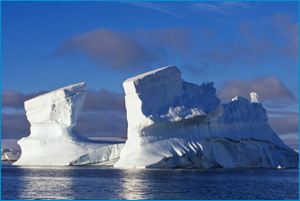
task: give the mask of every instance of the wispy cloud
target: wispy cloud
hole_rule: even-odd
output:
[[[200,10],[212,12],[222,13],[226,13],[228,12],[224,10],[219,4],[220,3],[206,2],[199,2],[196,4],[196,8],[198,8]]]
[[[172,9],[164,4],[163,6],[162,2],[158,3],[159,2],[152,2],[136,1],[126,1],[128,2],[123,2],[129,4],[130,4],[141,7],[148,9],[149,9],[164,13],[177,17],[180,17],[180,15],[172,10]]]
[[[259,6],[250,2],[234,1],[226,1],[220,2],[222,1],[212,2],[207,2],[203,1],[201,2],[197,2],[194,7],[193,10],[195,10],[195,8],[201,11],[211,12],[223,14],[229,14],[234,13],[241,10],[257,8],[255,7]]]

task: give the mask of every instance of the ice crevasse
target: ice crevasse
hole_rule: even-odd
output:
[[[250,94],[251,100],[237,96],[230,103],[222,104],[216,93],[213,83],[205,83],[200,86],[183,81],[179,69],[174,66],[168,66],[127,79],[123,84],[125,92],[125,103],[127,114],[128,127],[126,143],[101,143],[90,140],[79,134],[72,131],[83,105],[86,93],[84,83],[68,86],[32,99],[25,102],[26,115],[31,125],[31,133],[29,137],[23,138],[18,142],[22,150],[21,158],[14,165],[112,165],[119,168],[212,168],[261,167],[298,167],[299,156],[296,152],[283,143],[268,123],[266,111],[263,107],[257,93],[253,92]]]

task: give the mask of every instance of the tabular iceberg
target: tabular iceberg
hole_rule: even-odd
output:
[[[200,86],[186,82],[181,79],[181,74],[176,66],[168,66],[127,79],[123,84],[125,92],[125,98],[128,126],[128,139],[120,154],[120,158],[113,167],[144,168],[181,168],[185,167],[208,168],[225,167],[223,168],[246,167],[298,167],[299,158],[297,153],[285,145],[269,125],[267,116],[257,93],[251,92],[251,102],[242,97],[235,97],[229,104],[221,104],[216,95],[216,91],[212,83],[205,83]]]
[[[30,136],[23,138],[18,141],[22,151],[21,156],[18,161],[13,164],[15,165],[67,165],[74,160],[81,156],[94,151],[100,148],[111,150],[111,143],[100,143],[89,139],[77,133],[72,131],[72,129],[76,124],[76,122],[82,108],[86,94],[86,84],[85,82],[68,86],[36,97],[25,102],[24,104],[26,112],[27,118],[31,125],[30,130]],[[102,161],[114,160],[116,159],[106,153],[106,157],[101,158]],[[120,151],[123,146],[116,146],[116,150]],[[119,157],[116,153],[114,156]]]

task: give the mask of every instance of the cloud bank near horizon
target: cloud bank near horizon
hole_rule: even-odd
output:
[[[124,94],[112,92],[103,89],[98,90],[87,90],[87,94],[82,111],[77,121],[77,125],[72,130],[79,132],[88,137],[103,136],[113,136],[117,137],[119,136],[123,137],[127,135],[126,131],[127,127]],[[41,92],[26,94],[20,92],[6,90],[1,92],[1,100],[2,98],[1,106],[2,110],[1,115],[1,138],[21,138],[29,135],[30,131],[30,125],[26,117],[24,107],[24,100],[27,100],[43,93]]]
[[[250,92],[258,92],[259,95],[262,101],[275,101],[279,102],[281,101],[285,103],[288,102],[293,103],[297,103],[298,101],[294,94],[279,80],[273,76],[262,76],[249,80],[244,81],[242,80],[233,80],[226,82],[221,85],[221,89],[218,94],[220,98],[228,101],[237,96],[249,97]]]
[[[116,137],[125,137],[127,133],[126,109],[125,108],[124,94],[107,91],[106,89],[102,89],[98,90],[88,90],[83,109],[73,130],[82,134],[88,137],[95,137],[100,136],[105,137],[109,136]],[[41,94],[42,92],[28,94],[24,94],[20,92],[5,90],[5,92],[2,91],[2,101],[1,106],[2,110],[1,115],[1,136],[3,139],[8,138],[21,138],[29,135],[30,131],[30,126],[22,106],[25,97],[31,97],[35,94]],[[291,101],[295,101],[295,97],[286,86],[274,77],[260,77],[253,80],[243,81],[238,81],[234,80],[230,82],[224,83],[221,93],[220,98],[231,98],[238,94],[244,96],[245,94],[249,95],[247,91],[251,92],[254,89],[263,95],[262,100],[268,100],[287,99]],[[268,110],[269,122],[274,131],[281,136],[299,133],[299,112],[286,111]],[[17,110],[13,112],[4,112],[7,108]],[[290,138],[282,138],[289,143],[292,142]],[[269,86],[275,86],[272,90],[267,90],[271,87]],[[295,143],[293,143],[293,148],[296,149]]]

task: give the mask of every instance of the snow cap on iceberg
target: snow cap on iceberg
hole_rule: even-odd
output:
[[[251,103],[261,103],[261,101],[259,97],[257,92],[251,92],[250,95],[251,99]]]
[[[65,126],[72,126],[76,124],[76,121],[82,108],[85,99],[86,93],[86,82],[80,83],[61,88],[38,96],[29,100],[25,101],[24,105],[26,112],[28,120],[31,124],[44,123],[48,123],[53,122],[51,123],[59,124]]]
[[[261,101],[257,92],[252,92],[250,93],[251,103],[261,103]],[[237,96],[233,98],[232,97],[232,101],[236,101],[238,100],[245,99],[245,98],[241,96]]]
[[[66,99],[66,98],[76,94],[76,93],[84,91],[87,86],[85,82],[80,82],[82,83],[75,84],[65,87],[46,93],[33,98],[26,101],[24,103],[25,110],[27,111],[39,108],[40,107],[42,107],[47,104],[50,104]]]
[[[242,100],[246,98],[242,97],[243,96],[237,96],[233,98],[232,97],[232,101]]]
[[[123,85],[125,90],[125,94],[127,95],[135,93],[140,93],[142,92],[153,88],[157,88],[163,86],[181,79],[181,73],[177,67],[173,65],[172,65],[161,68],[130,78],[124,81]]]

